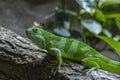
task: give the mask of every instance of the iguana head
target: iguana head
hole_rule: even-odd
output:
[[[26,30],[26,34],[28,37],[30,39],[37,45],[41,48],[45,48],[45,39],[43,35],[45,31],[43,29],[35,27],[31,27],[33,28],[29,28]]]
[[[33,28],[28,28],[26,31],[26,33],[29,38],[34,36],[37,35],[41,35],[41,37],[44,31],[43,29],[35,27],[31,27]]]

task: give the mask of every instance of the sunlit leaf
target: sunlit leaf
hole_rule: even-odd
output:
[[[116,51],[119,56],[120,56],[120,42],[118,42],[114,40],[111,38],[106,37],[102,36],[98,36],[98,38],[99,38],[107,43]]]
[[[96,9],[95,12],[95,17],[97,20],[102,22],[106,22],[106,19],[104,15],[100,10]]]
[[[115,18],[120,17],[120,13],[109,13],[104,15],[106,16],[104,17],[109,18]]]
[[[98,6],[100,7],[104,7],[108,5],[115,4],[120,4],[120,0],[99,0]]]
[[[94,7],[95,9],[95,0],[76,0],[76,1],[82,8],[86,10],[86,12],[87,12],[91,14],[93,14],[95,11]]]
[[[118,18],[116,18],[115,21],[118,28],[120,31],[120,17]]]
[[[58,35],[66,37],[70,37],[72,35],[68,32],[70,31],[68,31],[62,27],[57,27],[53,29],[54,33]]]
[[[101,24],[91,19],[85,19],[81,21],[82,25],[88,30],[94,34],[97,35],[100,33],[101,33],[102,29]]]

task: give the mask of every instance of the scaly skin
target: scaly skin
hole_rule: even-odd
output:
[[[40,28],[32,27],[34,28],[30,28],[26,30],[26,33],[28,37],[29,38],[41,48],[46,49],[49,53],[51,55],[55,56],[57,60],[56,66],[52,69],[52,72],[54,76],[58,70],[59,70],[60,66],[62,63],[62,57],[79,62],[80,62],[85,66],[89,67],[94,70],[95,69],[101,68],[101,69],[116,73],[120,73],[120,62],[112,60],[102,55],[94,49],[88,45],[84,43],[73,39],[61,37],[55,35],[44,30]]]

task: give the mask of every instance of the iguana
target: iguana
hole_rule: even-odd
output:
[[[55,35],[41,28],[33,27],[32,28],[28,28],[26,31],[26,33],[29,39],[31,39],[34,43],[40,47],[40,48],[45,49],[48,51],[48,54],[55,56],[57,60],[57,62],[53,69],[52,70],[53,75],[57,74],[56,73],[59,69],[62,63],[62,57],[65,58],[75,61],[80,62],[85,66],[90,67],[90,69],[91,71],[97,69],[101,68],[101,69],[116,73],[120,73],[120,62],[110,59],[102,55],[97,51],[93,48],[86,44],[86,43],[78,41],[73,39],[61,37]]]

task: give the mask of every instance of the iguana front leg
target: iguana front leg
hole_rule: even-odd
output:
[[[52,55],[55,56],[57,61],[55,65],[52,69],[52,75],[55,75],[58,70],[59,70],[62,63],[62,58],[61,51],[59,49],[55,48],[50,48],[48,52]]]

